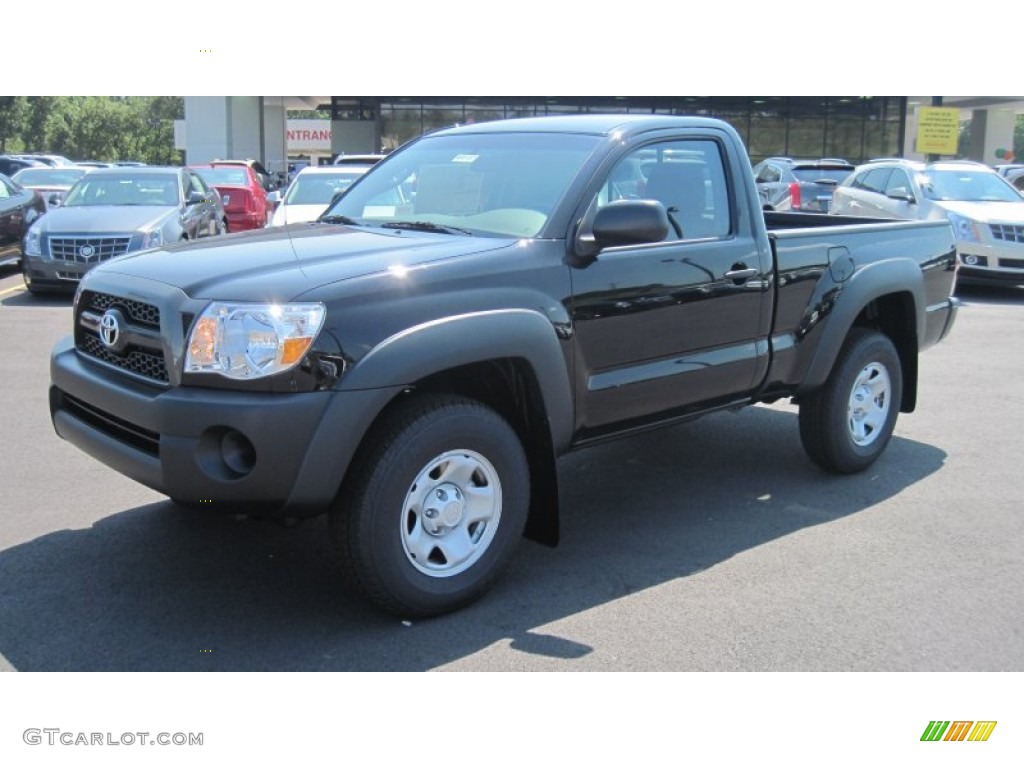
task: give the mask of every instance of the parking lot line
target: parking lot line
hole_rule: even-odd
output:
[[[20,285],[2,290],[0,290],[0,296],[19,291],[23,291],[26,290],[24,285]]]

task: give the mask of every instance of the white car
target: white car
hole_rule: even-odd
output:
[[[346,164],[342,165],[310,166],[302,169],[291,182],[274,212],[270,226],[279,226],[315,220],[339,194],[372,167],[372,164]]]
[[[953,226],[958,258],[958,281],[1024,285],[1024,196],[998,173],[985,165],[968,161],[946,161],[927,164],[904,160],[884,160],[861,165],[834,192],[830,214],[894,219],[949,220]]]

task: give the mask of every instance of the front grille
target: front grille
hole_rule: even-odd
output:
[[[999,266],[1002,267],[1018,269],[1024,269],[1024,259],[1001,259],[999,261]]]
[[[53,259],[83,264],[94,264],[128,252],[132,236],[83,236],[81,237],[53,237],[49,238],[50,253]]]
[[[101,341],[95,328],[82,323],[82,314],[88,312],[95,316],[113,308],[119,311],[127,322],[137,330],[160,331],[160,311],[157,306],[140,301],[87,290],[82,292],[78,302],[75,320],[75,344],[79,353],[149,381],[165,384],[170,382],[162,347],[158,340],[143,338],[138,344],[130,344],[124,349],[116,352],[106,347]]]
[[[91,291],[83,291],[79,301],[80,308],[94,310],[100,314],[115,305],[125,313],[130,320],[143,326],[155,329],[160,329],[160,309],[153,305],[135,300],[113,296],[109,294],[99,293]]]
[[[1024,243],[1024,226],[1017,225],[997,224],[991,224],[990,227],[993,237],[998,240],[1017,243]]]
[[[159,456],[159,434],[128,422],[94,407],[64,392],[60,392],[60,407],[94,428],[118,440],[153,456]]]
[[[94,334],[86,332],[82,334],[82,338],[77,347],[80,352],[114,366],[143,377],[164,383],[169,381],[168,374],[162,354],[157,354],[147,351],[136,349],[130,351],[123,356],[108,351]]]

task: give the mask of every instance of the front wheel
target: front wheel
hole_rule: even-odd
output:
[[[330,512],[330,528],[348,582],[384,609],[406,617],[427,616],[453,610],[479,597],[498,579],[523,533],[530,495],[528,462],[516,432],[501,416],[481,403],[461,397],[430,395],[416,397],[393,407],[367,437]]]
[[[891,340],[880,332],[864,328],[852,328],[825,386],[801,402],[799,414],[800,434],[805,451],[814,462],[828,471],[846,474],[862,471],[872,464],[885,449],[893,433],[902,397],[902,372],[899,356]]]

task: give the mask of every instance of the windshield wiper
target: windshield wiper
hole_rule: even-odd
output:
[[[348,225],[360,225],[360,222],[347,216],[335,214],[322,216],[317,219],[318,222],[333,223]]]
[[[383,228],[406,229],[412,230],[453,234],[457,232],[468,235],[474,234],[469,230],[453,226],[441,225],[426,221],[397,221],[395,222],[386,222],[379,225]]]

